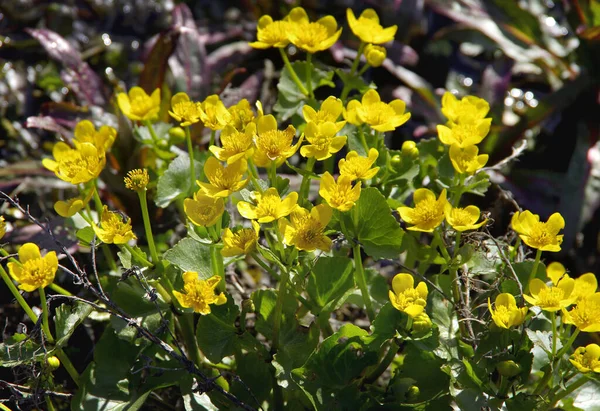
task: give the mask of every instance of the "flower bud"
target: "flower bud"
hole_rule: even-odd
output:
[[[409,401],[409,402],[417,400],[420,395],[420,390],[418,386],[414,385],[408,389],[406,396],[407,401]]]
[[[391,159],[391,165],[394,167],[396,167],[400,165],[402,161],[400,156],[398,155],[393,155]]]
[[[51,371],[53,371],[59,368],[60,366],[60,360],[55,356],[51,356],[46,359],[46,364],[50,370]]]
[[[168,130],[169,137],[169,141],[173,144],[177,144],[181,143],[186,140],[185,139],[186,137],[184,129],[180,127],[173,127]]]
[[[513,377],[517,375],[522,371],[520,365],[511,360],[506,360],[508,361],[503,361],[497,364],[496,369],[501,376],[508,377]]]
[[[412,328],[413,333],[419,334],[424,333],[430,330],[432,326],[432,322],[429,316],[424,312],[423,312],[414,318]]]
[[[403,156],[414,158],[415,158],[419,155],[419,151],[414,141],[405,141],[402,145],[401,151]]]
[[[381,66],[386,57],[386,49],[380,46],[377,46],[372,44],[368,44],[365,48],[364,53],[365,56],[369,65],[373,67],[377,67]]]

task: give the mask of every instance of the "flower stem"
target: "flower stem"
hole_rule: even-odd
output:
[[[45,293],[44,287],[40,287],[38,290],[39,292],[42,309],[42,327],[47,340],[51,343],[54,343],[54,339],[51,333],[48,322],[48,312],[47,301]]]
[[[354,75],[357,69],[363,51],[365,46],[365,42],[361,42],[354,61],[351,67],[350,73],[350,76]],[[344,104],[346,101],[346,99],[349,93],[352,89],[349,82],[345,83],[340,98]]]
[[[527,284],[526,283],[524,292],[527,293],[529,289],[529,285],[531,281],[535,278],[540,261],[542,253],[542,250],[538,249],[536,252],[535,261],[531,272],[529,276]]]
[[[303,176],[300,188],[299,198],[302,201],[306,200],[308,203],[308,200],[311,176],[310,175],[314,167],[316,160],[314,157],[309,157],[306,164],[305,171],[308,173]]]
[[[301,81],[294,70],[283,48],[278,48],[279,51],[284,62],[284,64],[288,71],[292,79],[297,86],[301,93],[308,97],[309,93],[302,83]]]
[[[270,186],[272,187],[276,187],[276,170],[277,166],[275,161],[273,160],[269,163],[268,170]]]
[[[92,190],[93,188],[93,195],[96,211],[98,215],[98,219],[100,222],[101,218],[103,209],[103,205],[101,199],[99,195],[98,190],[97,180],[94,180]]]
[[[364,380],[364,383],[368,384],[376,381],[387,369],[394,359],[399,349],[398,345],[392,340],[390,344],[389,343],[389,348],[386,354],[382,359],[382,360],[379,364],[372,372],[368,374]]]
[[[556,313],[555,312],[551,312],[552,332],[552,353],[551,358],[552,364],[550,376],[550,384],[552,387],[553,371],[555,364],[556,355],[557,337],[556,317]]]
[[[56,353],[56,355],[60,362],[76,384],[78,387],[80,384],[80,376],[78,372],[69,358],[63,350],[59,349]]]
[[[368,289],[363,266],[361,254],[360,245],[356,243],[353,247],[353,253],[355,265],[355,280],[359,287],[362,295],[368,317],[370,321],[373,321],[375,317],[375,313],[373,308]]]
[[[37,323],[38,317],[35,315],[30,307],[19,292],[17,288],[2,266],[0,264],[0,275],[17,301],[21,307],[25,312],[30,319],[34,324]]]
[[[152,124],[150,120],[145,120],[141,122],[147,127],[152,138],[155,144],[156,143],[158,142],[158,136],[157,136]]]
[[[190,162],[190,173],[191,177],[190,192],[193,192],[194,190],[196,178],[195,167],[194,153],[192,143],[191,135],[190,131],[189,126],[185,126],[185,133],[188,151]]]
[[[307,87],[308,95],[310,98],[314,98],[314,93],[313,93],[311,76],[312,66],[312,53],[308,52],[307,54],[306,61],[306,69]]]
[[[563,346],[561,350],[556,354],[555,361],[559,361],[569,349],[581,331],[577,328]]]
[[[126,243],[121,246],[124,248],[143,265],[146,267],[151,267],[154,265],[149,261],[145,258],[145,257],[132,247],[128,244]]]
[[[286,269],[282,270],[280,278],[279,286],[276,303],[274,310],[274,322],[273,327],[272,346],[271,350],[273,354],[277,352],[279,345],[280,332],[284,299],[287,289],[286,289],[289,277],[289,269],[285,267]]]
[[[570,394],[585,384],[589,380],[584,373],[580,378],[569,386],[565,387],[564,391],[558,394],[551,399],[548,409],[553,409],[558,402],[563,398]]]
[[[255,189],[262,195],[264,191],[260,185],[258,181],[258,174],[252,158],[248,158],[248,170],[249,170],[248,174]]]
[[[211,128],[211,133],[210,138],[209,147],[215,145],[216,135],[216,130],[212,130]]]
[[[153,236],[148,209],[147,203],[146,190],[145,189],[137,191],[141,207],[144,225],[146,237],[150,251],[151,257],[154,264],[158,264],[159,260],[154,241]]]

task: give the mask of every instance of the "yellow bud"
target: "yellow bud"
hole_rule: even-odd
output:
[[[418,386],[414,385],[408,389],[406,396],[407,401],[415,401],[420,395],[420,390]]]
[[[133,191],[140,191],[145,190],[147,185],[149,182],[149,177],[148,173],[146,169],[135,169],[128,172],[127,177],[124,178],[125,186],[129,189]]]
[[[432,326],[432,322],[429,316],[424,312],[423,312],[414,318],[412,328],[413,333],[418,334],[424,333],[430,330]]]
[[[508,377],[513,377],[517,375],[522,371],[520,365],[511,360],[506,360],[508,361],[503,361],[497,364],[496,369],[501,376]]]
[[[402,145],[401,151],[404,156],[415,158],[419,155],[419,151],[414,141],[405,141]]]
[[[386,49],[380,46],[373,45],[369,44],[365,47],[364,54],[369,65],[373,67],[377,67],[381,66],[386,57]]]
[[[169,138],[169,139],[172,144],[178,144],[184,142],[186,137],[184,129],[180,127],[173,127],[168,130]]]
[[[6,224],[5,220],[3,216],[0,216],[0,239],[5,235],[6,231]]]
[[[402,161],[401,157],[398,155],[394,155],[393,157],[392,155],[391,162],[392,166],[395,167],[400,165]]]
[[[50,370],[51,371],[53,371],[59,368],[60,366],[60,360],[55,356],[51,356],[46,359],[46,364]]]

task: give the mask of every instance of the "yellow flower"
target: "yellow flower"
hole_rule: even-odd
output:
[[[372,44],[368,44],[364,50],[364,54],[368,64],[373,67],[378,67],[382,65],[386,57],[387,53],[385,47],[377,46]]]
[[[541,280],[535,277],[529,284],[530,295],[523,295],[524,299],[531,305],[540,307],[541,309],[546,311],[555,312],[567,307],[573,303],[572,293],[574,286],[574,280],[570,278],[561,280],[558,285],[549,287]]]
[[[370,89],[363,96],[361,102],[357,100],[353,100],[348,103],[344,116],[349,123],[356,125],[367,124],[376,131],[384,132],[393,130],[405,123],[410,118],[411,114],[405,112],[406,105],[402,100],[396,99],[389,103],[382,102],[377,91]]]
[[[508,329],[514,326],[521,325],[524,321],[528,310],[527,307],[518,308],[514,296],[508,293],[502,293],[497,296],[493,307],[488,297],[488,308],[492,317],[492,319],[497,326],[501,328]]]
[[[221,280],[220,276],[216,275],[206,280],[202,280],[198,278],[198,273],[190,271],[186,271],[183,275],[184,285],[184,293],[173,291],[174,295],[182,307],[187,308],[193,308],[194,312],[200,313],[202,315],[206,315],[211,313],[210,304],[221,305],[227,303],[227,298],[224,293],[216,294],[215,289]]]
[[[590,344],[585,347],[578,347],[575,351],[571,356],[569,360],[580,372],[585,373],[591,372],[600,373],[600,347],[596,344]]]
[[[575,283],[573,291],[571,295],[575,303],[597,292],[598,284],[597,279],[594,273],[586,273],[575,279]],[[548,266],[546,270],[548,278],[552,280],[553,284],[557,285],[562,279],[571,278],[566,272],[565,268],[560,262],[551,262]]]
[[[325,100],[323,101],[319,110],[317,111],[306,103],[301,110],[306,123],[313,122],[319,124],[327,122],[335,123],[337,133],[343,128],[347,121],[337,121],[343,111],[343,103],[338,97],[330,96]]]
[[[102,212],[100,223],[100,227],[94,224],[93,227],[94,231],[99,239],[106,244],[125,244],[132,240],[137,238],[135,234],[132,232],[131,219],[128,217],[124,223],[120,213],[109,211],[107,206],[105,205]]]
[[[276,189],[272,187],[261,194],[257,192],[254,193],[256,205],[243,201],[238,202],[237,207],[240,214],[245,218],[253,220],[258,220],[259,223],[268,223],[277,220],[290,214],[297,206],[298,192],[291,192],[285,199],[281,199]]]
[[[325,172],[321,178],[319,193],[321,197],[323,197],[330,206],[343,212],[348,211],[354,206],[355,202],[359,199],[361,191],[361,182],[359,182],[353,186],[352,185],[353,180],[350,176],[344,175],[340,175],[336,182],[333,177],[329,172]]]
[[[455,170],[459,173],[473,174],[476,171],[484,167],[488,160],[489,156],[486,154],[478,155],[478,147],[474,145],[466,146],[464,148],[457,144],[452,144],[449,150],[449,156]]]
[[[445,215],[445,209],[447,202],[445,189],[443,189],[437,201],[435,195],[432,191],[425,188],[420,188],[415,191],[413,198],[415,204],[414,208],[403,206],[397,209],[402,219],[412,226],[407,230],[431,232],[443,222]]]
[[[227,197],[233,193],[239,191],[247,184],[248,180],[242,178],[247,169],[247,163],[243,159],[225,167],[214,157],[209,157],[206,161],[204,167],[204,173],[209,182],[207,183],[197,181],[197,183],[205,194],[211,197]]]
[[[252,228],[244,228],[237,231],[233,232],[228,228],[225,229],[222,236],[223,244],[223,248],[221,251],[221,255],[225,257],[231,257],[240,255],[249,254],[256,249],[260,227],[258,223],[252,220]]]
[[[333,122],[323,122],[318,124],[314,122],[309,122],[305,128],[305,135],[306,139],[309,144],[301,147],[300,152],[303,157],[314,157],[315,159],[320,161],[328,158],[342,149],[346,143],[347,139],[347,136],[336,136],[336,133],[339,131]]]
[[[285,243],[294,246],[300,250],[309,251],[313,251],[317,249],[324,251],[330,251],[332,242],[331,239],[324,235],[324,231],[332,216],[332,208],[325,204],[321,204],[312,208],[310,212],[306,209],[299,207],[294,210],[290,215],[290,221],[283,219],[279,219],[279,230],[283,234]]]
[[[186,215],[194,225],[207,227],[215,224],[222,215],[224,211],[224,202],[222,198],[212,197],[200,192],[198,192],[193,195],[193,199],[188,198],[184,200],[184,211]]]
[[[565,222],[560,213],[555,213],[550,216],[547,222],[539,222],[539,215],[535,215],[527,210],[523,212],[516,212],[511,219],[511,223],[514,231],[518,233],[523,242],[529,246],[544,251],[548,251],[557,252],[561,250],[560,245],[563,240],[563,235],[558,234],[560,230],[564,228]]]
[[[148,173],[146,169],[135,169],[128,172],[126,178],[125,176],[124,181],[126,188],[136,192],[139,191],[145,190],[149,182],[149,177]]]
[[[235,105],[228,108],[231,118],[229,125],[233,127],[240,132],[244,132],[247,126],[253,122],[255,118],[254,114],[247,99],[242,99]]]
[[[424,310],[427,302],[428,290],[426,283],[420,281],[416,288],[414,286],[414,280],[411,274],[399,273],[393,278],[392,285],[392,290],[389,291],[389,297],[392,305],[398,310],[404,312],[414,319],[421,314]]]
[[[50,159],[45,159],[41,162],[46,168],[55,173],[58,178],[74,185],[87,182],[97,177],[103,169],[106,163],[106,159],[103,151],[99,151],[92,143],[80,143],[78,149],[73,149],[63,142],[57,142],[53,148],[53,154],[54,160]]]
[[[437,128],[439,140],[446,145],[453,145],[455,144],[462,148],[463,148],[477,144],[481,142],[489,132],[491,123],[491,119],[486,119],[473,123],[463,123],[455,125],[451,128],[444,125],[438,125]]]
[[[380,168],[378,167],[371,168],[379,156],[379,152],[375,148],[371,148],[368,153],[368,157],[359,156],[356,151],[351,151],[347,154],[345,159],[340,159],[339,164],[340,174],[349,176],[353,180],[359,179],[364,180],[372,179],[378,172]]]
[[[115,140],[117,132],[113,127],[107,126],[101,126],[97,131],[91,121],[84,120],[77,123],[74,132],[73,144],[78,148],[84,143],[88,143],[93,144],[102,155],[111,148]]]
[[[464,208],[452,207],[450,203],[446,203],[444,211],[445,217],[454,230],[461,232],[468,230],[474,230],[479,228],[487,222],[487,220],[477,223],[480,217],[480,211],[478,207],[471,205]]]
[[[268,168],[273,160],[277,166],[283,164],[287,158],[291,157],[298,149],[302,141],[302,136],[298,141],[296,145],[292,145],[296,130],[291,124],[284,131],[278,130],[276,119],[272,114],[260,117],[257,121],[257,136],[255,141],[257,150],[255,152],[253,158],[256,166]]]
[[[0,216],[0,240],[6,233],[6,224],[5,220],[3,216]]]
[[[289,43],[288,35],[290,28],[289,23],[287,19],[274,21],[269,15],[264,15],[259,18],[257,29],[257,41],[248,43],[251,47],[259,49],[264,49],[273,47],[278,48],[286,47]]]
[[[296,7],[290,11],[286,19],[289,23],[288,39],[296,46],[310,53],[314,53],[328,49],[339,39],[342,29],[338,29],[337,22],[333,16],[329,15],[322,18],[315,22],[310,22],[305,10],[301,7]]]
[[[397,30],[397,26],[396,25],[385,28],[381,26],[377,13],[371,8],[364,10],[357,20],[352,9],[348,8],[347,11],[347,17],[348,23],[352,31],[361,41],[365,43],[382,44],[393,40]]]
[[[219,96],[215,94],[207,97],[200,105],[200,118],[205,126],[213,130],[222,130],[232,119],[231,115],[219,97]]]
[[[579,300],[574,308],[567,312],[564,308],[562,309],[563,317],[563,322],[566,324],[573,324],[580,330],[584,332],[596,332],[600,331],[600,293],[594,293]]]
[[[446,92],[442,98],[442,105],[441,112],[448,118],[450,125],[459,124],[466,124],[479,122],[480,120],[484,120],[489,111],[490,107],[488,103],[483,99],[473,96],[465,96],[459,101],[456,96],[449,92]]]
[[[230,125],[226,126],[221,133],[220,138],[222,148],[215,145],[209,147],[209,149],[220,161],[224,161],[231,165],[241,159],[248,159],[253,155],[254,151],[253,143],[256,132],[256,127],[254,123],[251,123],[246,126],[245,131],[239,131]]]
[[[191,101],[188,95],[184,92],[180,92],[171,97],[171,109],[169,113],[175,120],[179,122],[181,127],[192,125],[200,121],[201,113],[201,108],[199,103]]]
[[[85,198],[77,197],[71,198],[65,201],[57,201],[54,205],[54,209],[58,215],[66,218],[71,217],[77,213],[84,208],[86,204],[90,201],[94,191],[91,189],[88,194]]]
[[[8,262],[7,265],[11,276],[15,281],[19,283],[19,288],[27,292],[31,292],[39,288],[45,287],[49,285],[53,282],[58,266],[58,260],[55,251],[49,252],[42,258],[39,247],[33,243],[26,243],[18,250],[19,263],[13,262]]]
[[[150,96],[140,87],[134,87],[129,90],[128,94],[120,93],[117,96],[117,101],[120,109],[125,116],[134,121],[151,121],[157,119],[160,109],[160,104],[161,100],[160,95],[160,89],[155,89]]]

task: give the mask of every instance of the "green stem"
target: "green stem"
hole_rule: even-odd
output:
[[[555,361],[559,361],[570,348],[580,332],[580,331],[577,327],[571,336],[563,346],[562,348],[557,354],[555,358]]]
[[[216,135],[216,130],[212,130],[211,128],[211,131],[209,147],[215,145]]]
[[[47,340],[50,344],[54,343],[54,339],[52,335],[49,327],[48,318],[48,312],[47,301],[44,288],[43,286],[38,289],[40,297],[40,303],[42,307],[42,327]]]
[[[157,136],[152,124],[150,120],[145,120],[141,122],[147,127],[152,138],[154,142],[154,143],[158,143],[158,136]]]
[[[255,189],[262,195],[264,191],[258,181],[258,174],[252,158],[248,158],[248,168],[249,172],[248,174]]]
[[[552,386],[553,373],[556,357],[557,335],[556,317],[556,313],[555,312],[551,312],[552,330],[552,348],[551,359],[552,363],[551,376],[550,380],[551,384],[550,385]]]
[[[461,173],[461,174],[458,175],[458,181],[456,185],[455,186],[457,189],[452,198],[451,202],[454,207],[458,207],[460,200],[461,197],[463,193],[464,187],[465,175]]]
[[[356,71],[357,68],[360,61],[360,58],[364,49],[366,43],[362,42],[361,42],[355,58],[352,65],[350,72],[350,76],[353,76]],[[346,103],[346,99],[349,93],[353,88],[350,84],[350,82],[346,83],[345,82],[340,98],[344,104]]]
[[[138,195],[142,212],[143,219],[146,237],[150,251],[151,257],[154,264],[158,264],[159,260],[154,241],[153,236],[147,203],[146,189],[137,191]]]
[[[149,261],[145,258],[145,257],[132,247],[128,244],[126,243],[121,246],[124,248],[143,265],[146,267],[151,267],[154,265]]]
[[[267,263],[262,260],[259,256],[258,252],[253,252],[251,255],[257,264],[261,267],[275,279],[279,281],[280,281],[280,275],[275,272],[271,267],[269,267]]]
[[[310,98],[314,98],[314,94],[313,92],[311,78],[312,59],[312,55],[309,51],[307,54],[306,61],[306,69],[307,87],[308,95]]]
[[[17,288],[2,266],[0,264],[0,275],[17,301],[23,310],[25,311],[27,315],[34,324],[38,322],[38,317],[35,315],[30,307],[19,292]]]
[[[268,168],[269,182],[271,187],[276,187],[276,170],[277,166],[275,161],[273,159],[269,164]]]
[[[309,93],[300,80],[292,66],[283,48],[278,48],[279,51],[284,62],[284,64],[288,71],[292,79],[297,86],[300,91],[306,96],[309,96]]]
[[[185,133],[189,157],[190,161],[190,175],[191,177],[190,192],[194,192],[196,178],[194,154],[192,142],[189,126],[188,126],[183,129],[185,129]]]
[[[289,271],[286,266],[286,269],[282,270],[276,303],[274,310],[274,322],[273,326],[272,347],[271,349],[272,353],[276,353],[279,346],[280,331],[281,325],[283,307],[283,303],[285,298],[289,276]]]
[[[314,157],[310,157],[307,161],[305,169],[307,173],[303,176],[301,184],[300,189],[299,197],[300,201],[304,201],[308,202],[310,184],[311,178],[310,173],[312,173],[316,160]]]
[[[358,76],[362,76],[366,70],[371,66],[369,65],[371,64],[367,63],[359,70],[358,75]]]
[[[65,296],[72,296],[73,294],[68,291],[57,284],[53,283],[52,282],[49,286],[52,290],[56,292]]]
[[[358,126],[359,136],[359,138],[363,147],[365,151],[365,155],[368,155],[369,149],[369,147],[364,134],[363,128],[362,126]]]
[[[359,287],[362,295],[368,317],[370,321],[373,321],[375,317],[375,313],[369,293],[365,276],[362,260],[360,246],[358,243],[353,246],[353,253],[355,265],[355,280]]]
[[[98,219],[100,222],[102,214],[103,210],[103,206],[99,193],[98,189],[97,180],[94,180],[92,190],[93,188],[93,195],[96,211],[98,215]]]
[[[540,261],[542,253],[542,250],[538,249],[536,252],[535,261],[531,272],[529,276],[528,281],[525,287],[524,293],[527,293],[529,289],[529,285],[531,281],[535,278]]]
[[[584,374],[579,379],[570,385],[566,387],[564,391],[556,395],[551,401],[550,405],[548,409],[552,409],[560,400],[573,392],[582,386],[589,381],[588,377]]]
[[[514,262],[517,255],[518,255],[518,251],[522,241],[520,237],[521,236],[517,236],[517,239],[515,244],[510,254],[511,261],[513,261]]]
[[[201,368],[204,358],[200,351],[195,337],[194,326],[194,313],[185,313],[177,318],[179,326],[181,330],[188,353],[192,361],[197,367]]]
[[[398,345],[392,340],[390,344],[389,343],[389,348],[386,354],[376,368],[370,373],[365,377],[364,383],[368,384],[373,382],[377,380],[387,369],[394,359],[399,349]]]
[[[71,377],[78,387],[80,384],[80,376],[69,358],[63,350],[59,349],[55,354],[65,369]]]
[[[213,276],[220,276],[221,280],[218,287],[220,291],[225,291],[225,279],[224,272],[223,259],[220,253],[221,246],[218,244],[211,244],[210,247],[210,251],[211,267]]]

